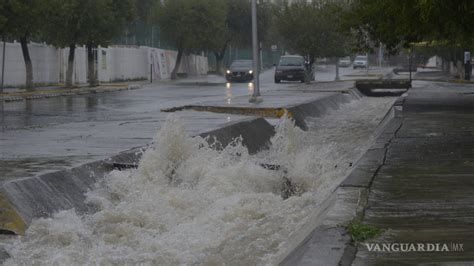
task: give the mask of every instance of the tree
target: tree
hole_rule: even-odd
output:
[[[171,79],[176,79],[181,60],[184,52],[189,52],[197,50],[217,47],[215,37],[224,35],[225,25],[226,9],[225,2],[221,0],[164,0],[163,2],[157,1],[154,8],[153,17],[158,24],[162,33],[174,44],[178,52],[176,62],[171,74]]]
[[[402,0],[398,1],[386,0],[375,1],[365,0],[354,0],[345,18],[345,25],[349,28],[354,29],[357,33],[359,46],[367,48],[368,40],[372,41],[376,43],[382,42],[389,53],[393,54],[397,53],[399,49],[403,47],[408,48],[409,44],[413,42],[421,41],[423,34],[426,30],[421,18],[419,10],[414,1],[410,0]]]
[[[348,54],[347,35],[342,34],[339,30],[340,21],[339,20],[339,7],[332,3],[325,1],[314,1],[310,3],[304,2],[300,2],[290,5],[285,5],[276,11],[276,26],[277,30],[284,40],[285,44],[292,50],[301,55],[306,56],[309,61],[309,66],[312,66],[317,57],[339,57]],[[311,68],[306,75],[311,76]]]
[[[94,58],[94,50],[99,46],[107,46],[113,38],[122,32],[128,22],[132,21],[135,13],[134,4],[131,0],[81,0],[83,11],[81,16],[82,20],[80,26],[81,38],[80,43],[86,45],[88,62],[88,74],[90,86],[95,86],[97,83],[97,79]]]
[[[71,87],[73,86],[73,73],[76,44],[80,43],[82,39],[82,35],[83,13],[86,11],[83,7],[83,1],[79,0],[41,0],[41,13],[44,17],[44,21],[41,28],[41,35],[44,40],[53,45],[60,48],[69,47],[68,63],[66,75],[66,86]]]
[[[150,22],[152,13],[150,10],[152,10],[153,6],[154,6],[155,0],[134,0],[134,5],[136,12],[136,18],[142,21],[146,22]]]
[[[7,19],[4,12],[5,12],[5,0],[0,0],[0,36],[4,37],[5,26],[7,21]]]
[[[228,46],[231,41],[237,39],[241,36],[241,32],[245,32],[245,27],[250,16],[246,12],[247,10],[250,11],[248,1],[244,0],[227,0],[227,6],[226,12],[225,27],[221,34],[214,39],[216,41],[211,45],[210,50],[214,53],[216,60],[216,64],[215,69],[218,74],[223,74],[222,63],[224,57]]]
[[[450,55],[448,60],[459,60],[460,53],[455,50],[459,50],[472,48],[474,41],[474,33],[472,29],[474,26],[474,21],[472,17],[474,14],[474,2],[471,0],[449,1],[435,0],[401,0],[397,1],[385,0],[376,1],[366,0],[357,0],[352,1],[350,9],[346,16],[346,25],[364,34],[377,43],[382,42],[392,55],[399,52],[401,48],[407,48],[411,51],[416,44],[421,42],[434,43],[438,48],[441,43],[445,48],[453,50],[452,52],[442,52]]]
[[[28,0],[9,0],[2,3],[3,38],[7,37],[20,40],[21,47],[26,69],[26,78],[25,85],[28,90],[33,90],[33,68],[28,46],[31,36],[35,34],[38,28],[40,15],[38,14],[38,1]]]
[[[222,61],[225,55],[226,50],[230,44],[237,46],[250,47],[251,43],[251,5],[249,0],[227,0],[227,7],[225,29],[222,35],[214,37],[214,45],[209,49],[213,51],[216,58],[216,71],[221,74],[223,73],[222,68]],[[271,18],[271,4],[261,1],[257,7],[257,29],[260,43],[264,41],[270,26]]]
[[[416,0],[413,8],[418,11],[421,18],[421,22],[425,25],[423,33],[424,40],[434,41],[432,40],[440,41],[449,40],[451,44],[456,44],[462,47],[469,47],[473,48],[474,44],[474,33],[472,29],[474,28],[474,2],[470,0],[448,1],[434,0],[430,1],[422,0]]]

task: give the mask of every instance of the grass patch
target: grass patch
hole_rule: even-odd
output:
[[[358,220],[354,220],[356,221],[353,221],[348,225],[346,229],[350,234],[353,242],[362,242],[375,237],[382,233],[382,229],[376,227],[371,225],[364,224]]]
[[[143,81],[148,80],[148,78],[146,77],[139,77],[135,78],[119,78],[111,80],[110,83],[119,82],[126,82]]]

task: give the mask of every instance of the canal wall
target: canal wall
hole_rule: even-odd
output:
[[[351,241],[351,237],[345,228],[348,224],[362,217],[367,201],[370,185],[374,176],[379,169],[374,162],[382,162],[390,142],[400,127],[402,118],[402,108],[405,97],[401,96],[388,111],[378,125],[374,132],[374,140],[371,146],[354,165],[354,168],[335,189],[331,195],[312,213],[308,223],[288,241],[288,249],[277,258],[273,263],[281,266],[292,265],[350,265],[355,255],[356,250]]]

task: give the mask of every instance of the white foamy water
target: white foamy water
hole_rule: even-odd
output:
[[[60,265],[111,264],[174,265],[178,264],[235,265],[273,264],[276,257],[284,252],[290,239],[307,221],[309,216],[351,170],[350,163],[356,161],[367,148],[371,141],[371,134],[393,102],[391,98],[363,98],[325,116],[309,121],[310,131],[304,132],[294,127],[291,121],[282,118],[270,149],[257,155],[249,155],[238,139],[221,151],[216,151],[204,139],[188,137],[179,118],[172,116],[157,134],[153,145],[144,155],[137,170],[113,171],[87,195],[88,202],[97,206],[100,211],[86,216],[77,216],[73,210],[59,212],[51,218],[34,220],[25,235],[7,245],[6,249],[12,258],[6,261],[6,265],[27,264],[56,264]],[[283,200],[280,194],[284,175],[299,188],[299,195]],[[281,165],[281,171],[267,170],[259,166],[261,162]]]

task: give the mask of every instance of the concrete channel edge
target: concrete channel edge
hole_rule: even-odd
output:
[[[47,217],[58,211],[74,208],[78,214],[93,212],[94,208],[84,202],[86,192],[93,189],[96,183],[115,168],[114,163],[118,162],[128,166],[137,164],[145,147],[139,147],[118,154],[106,159],[88,163],[69,169],[49,173],[33,177],[13,180],[3,183],[0,189],[0,232],[23,235],[28,226],[34,218]],[[274,109],[270,111],[270,115],[263,113],[258,110],[249,110],[245,114],[260,116],[248,118],[235,122],[226,124],[219,128],[199,134],[203,137],[210,136],[221,142],[224,147],[236,137],[242,136],[243,144],[248,148],[250,153],[256,153],[261,150],[267,148],[274,133],[274,128],[264,117],[274,117],[271,112],[279,117],[287,113],[293,117],[296,125],[306,129],[305,118],[309,116],[319,116],[332,109],[336,109],[341,105],[363,97],[357,90],[352,89],[347,93],[339,93],[315,100],[311,100],[301,104],[279,108],[276,114]]]
[[[367,201],[369,191],[372,180],[379,168],[389,144],[401,124],[401,114],[405,95],[399,97],[381,121],[374,132],[374,141],[372,147],[363,154],[355,164],[355,168],[348,174],[341,183],[313,214],[311,219],[303,228],[290,242],[290,248],[273,262],[279,265],[351,265],[357,249],[351,245],[351,239],[344,227],[355,218],[362,218]],[[325,250],[320,255],[317,250]],[[329,232],[336,235],[328,237]]]

